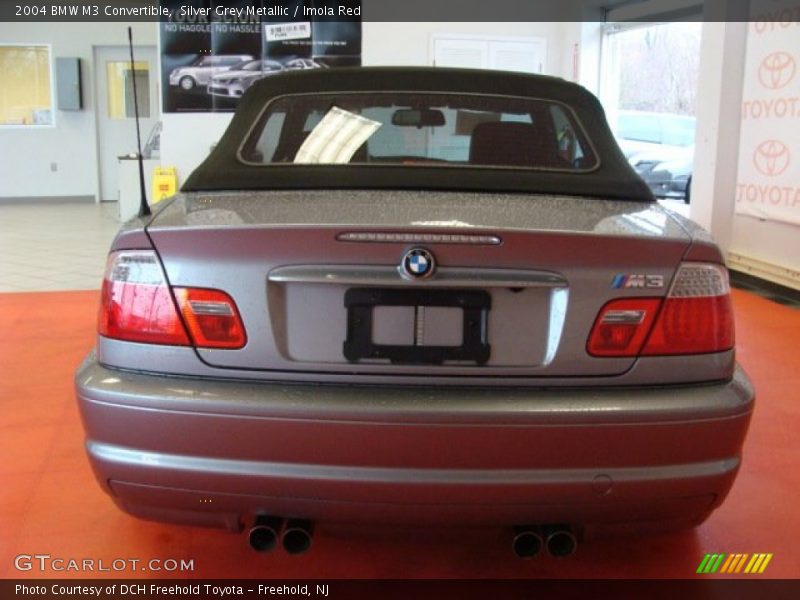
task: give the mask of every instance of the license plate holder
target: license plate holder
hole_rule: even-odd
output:
[[[344,304],[347,310],[347,337],[343,345],[343,354],[348,361],[355,362],[366,359],[387,359],[394,364],[441,364],[446,361],[473,362],[480,365],[487,363],[491,351],[487,336],[488,313],[491,308],[491,295],[483,290],[407,289],[375,288],[351,288],[345,292]],[[448,307],[462,308],[463,312],[463,326],[462,344],[457,346],[377,344],[373,342],[373,309],[377,306]]]

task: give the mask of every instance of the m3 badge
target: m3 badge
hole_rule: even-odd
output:
[[[643,288],[656,289],[664,287],[664,279],[663,275],[649,274],[616,274],[611,285],[612,289],[620,289]]]

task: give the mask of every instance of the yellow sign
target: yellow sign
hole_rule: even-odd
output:
[[[177,189],[177,175],[175,167],[156,167],[153,172],[152,185],[152,203],[154,204],[175,194]]]

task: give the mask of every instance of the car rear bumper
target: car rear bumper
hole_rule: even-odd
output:
[[[741,448],[753,408],[754,392],[741,369],[730,382],[682,387],[591,390],[362,387],[272,384],[168,377],[107,369],[90,356],[76,374],[76,390],[87,435],[87,450],[98,480],[124,510],[143,518],[236,528],[255,513],[341,522],[483,524],[551,523],[589,524],[628,521],[699,521],[724,499],[738,470]]]

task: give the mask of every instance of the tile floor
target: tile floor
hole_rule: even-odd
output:
[[[0,292],[75,290],[99,289],[110,244],[120,224],[117,219],[117,203],[85,204],[50,204],[38,203],[34,205],[0,205]]]

